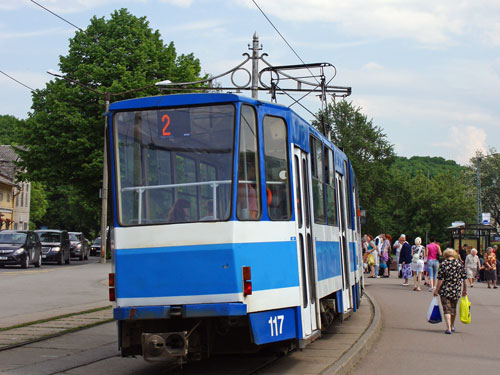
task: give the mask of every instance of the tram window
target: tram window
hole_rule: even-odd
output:
[[[260,186],[259,163],[257,141],[257,127],[255,110],[250,105],[242,105],[241,110],[240,122],[238,174],[237,201],[237,216],[239,220],[258,220],[261,215],[260,192]]]
[[[285,120],[279,117],[265,116],[263,120],[264,155],[266,184],[266,192],[268,212],[270,220],[289,220],[291,217],[291,205],[290,198],[288,149],[287,144],[287,130]]]
[[[323,190],[324,178],[323,153],[322,144],[318,139],[311,136],[311,162],[312,178],[314,219],[316,223],[322,224],[326,224],[324,201],[324,188]]]
[[[116,169],[118,217],[120,225],[140,225],[177,222],[197,222],[206,214],[209,201],[216,210],[212,220],[228,220],[230,211],[235,115],[235,106],[231,104],[220,105],[196,106],[155,110],[145,110],[118,112],[113,117]],[[169,221],[169,212],[173,210],[176,201],[180,207],[185,205],[183,218]]]
[[[349,193],[350,170],[346,161],[344,161],[345,178],[343,179],[344,181],[344,189],[345,193],[344,195],[346,200],[347,212],[347,224],[348,228],[352,229],[353,228],[352,223],[352,213],[353,209],[352,202],[352,197]]]
[[[327,221],[328,225],[337,226],[336,205],[335,180],[334,159],[332,150],[328,148],[325,148],[326,152],[325,159],[325,182],[326,204]]]
[[[302,228],[303,224],[302,209],[302,192],[300,186],[300,163],[299,159],[296,155],[295,158],[295,188],[296,200],[297,212],[298,228]]]

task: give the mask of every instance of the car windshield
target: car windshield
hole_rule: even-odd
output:
[[[145,225],[156,223],[189,222],[212,220],[225,220],[229,218],[230,209],[235,115],[235,106],[230,104],[206,106],[120,112],[114,115],[118,192],[119,221],[124,225]]]
[[[22,244],[25,242],[27,234],[23,233],[0,233],[0,243],[18,244]]]
[[[70,241],[80,241],[79,235],[74,233],[69,233],[69,237]]]
[[[101,243],[101,238],[98,238],[94,240],[94,245],[100,245]]]
[[[45,232],[43,233],[39,233],[40,241],[43,242],[60,242],[61,236],[61,234],[60,233],[50,232]]]

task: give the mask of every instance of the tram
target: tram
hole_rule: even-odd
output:
[[[363,277],[358,195],[355,175],[347,156],[322,134],[288,107],[234,94],[218,93],[196,93],[137,98],[113,103],[109,110],[108,148],[112,202],[110,298],[114,303],[113,314],[118,326],[119,345],[122,356],[141,355],[148,361],[176,358],[180,363],[206,358],[215,353],[246,352],[269,346],[303,347],[320,336],[336,317],[343,317],[357,310],[362,294]]]

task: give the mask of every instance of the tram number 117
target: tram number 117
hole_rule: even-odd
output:
[[[271,336],[278,336],[282,334],[283,330],[284,315],[277,315],[279,316],[270,317],[268,323],[270,326],[271,332]]]

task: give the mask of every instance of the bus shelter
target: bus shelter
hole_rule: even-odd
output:
[[[472,248],[476,248],[479,254],[483,254],[486,248],[490,246],[490,242],[491,234],[496,232],[495,226],[483,224],[461,224],[459,225],[451,226],[446,229],[450,232],[450,241],[451,247],[458,251],[465,244]]]

